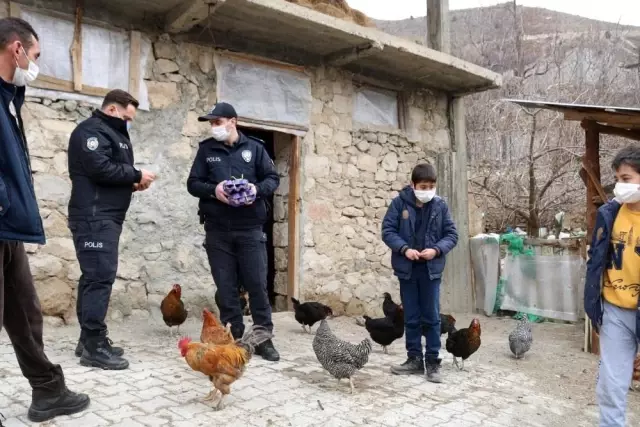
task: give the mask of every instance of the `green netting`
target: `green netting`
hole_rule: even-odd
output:
[[[533,257],[535,254],[534,248],[530,247],[525,248],[524,241],[524,237],[514,233],[508,233],[500,236],[500,242],[507,242],[508,244],[507,251],[509,256],[517,257],[518,256],[526,256]],[[494,308],[494,314],[499,310],[504,298],[504,288],[506,280],[502,277],[500,277],[497,288],[496,296],[496,300]],[[526,315],[530,322],[537,323],[545,322],[545,318],[525,312],[519,312],[513,317],[516,319],[521,319]],[[537,275],[535,263],[530,263],[525,266],[523,273],[535,280]]]

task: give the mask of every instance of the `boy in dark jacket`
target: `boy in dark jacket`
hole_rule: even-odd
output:
[[[426,365],[427,380],[436,383],[441,382],[439,371],[440,331],[439,300],[441,279],[445,264],[445,257],[457,244],[458,234],[445,201],[436,195],[436,170],[429,164],[418,164],[412,172],[410,186],[405,187],[391,203],[382,223],[382,240],[392,251],[392,265],[395,275],[399,278],[401,299],[405,314],[406,344],[408,359],[402,364],[391,368],[392,373],[402,375],[418,373],[424,374]],[[424,359],[421,340],[423,330],[425,331],[426,345]]]
[[[640,336],[640,313],[638,306],[638,294],[640,290],[640,146],[632,145],[618,152],[612,163],[617,181],[614,191],[615,199],[601,207],[598,211],[589,254],[584,300],[586,313],[600,336],[600,364],[596,390],[600,413],[600,427],[622,427],[626,425],[625,415],[628,391],[632,381],[633,363],[637,353]]]

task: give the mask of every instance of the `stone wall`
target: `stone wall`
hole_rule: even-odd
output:
[[[134,194],[130,210],[122,232],[118,274],[112,296],[109,317],[116,320],[128,315],[149,317],[149,307],[156,308],[173,283],[180,283],[183,287],[183,300],[198,315],[202,306],[216,307],[212,298],[215,290],[202,244],[204,235],[197,216],[197,200],[187,193],[186,181],[199,141],[207,136],[208,126],[197,122],[197,117],[215,102],[215,70],[213,66],[213,50],[189,44],[175,45],[165,37],[153,44],[154,60],[150,60],[145,75],[151,109],[148,113],[141,110],[131,132],[137,166],[151,169],[158,174],[158,179],[149,191]],[[79,272],[72,241],[66,224],[67,206],[70,193],[66,152],[69,136],[76,124],[88,117],[97,105],[46,98],[28,98],[23,113],[33,163],[35,186],[48,238],[46,246],[30,246],[31,263],[45,314],[73,322],[75,317],[75,290]],[[159,312],[151,310],[151,315],[160,318]]]
[[[303,222],[302,283],[300,293],[303,300],[320,300],[330,304],[335,313],[360,314],[364,312],[381,314],[382,293],[387,291],[399,299],[398,282],[391,273],[390,252],[381,240],[380,226],[388,205],[400,189],[409,183],[410,172],[417,163],[427,161],[435,165],[435,155],[450,146],[446,115],[446,100],[444,96],[426,92],[412,95],[407,101],[407,130],[358,130],[359,126],[351,121],[354,86],[349,76],[332,69],[321,69],[314,73],[313,87],[313,130],[303,139]]]
[[[328,302],[336,313],[380,313],[381,292],[389,291],[398,299],[398,286],[390,271],[390,253],[380,238],[380,223],[389,202],[407,182],[412,166],[421,161],[435,162],[435,155],[449,148],[445,96],[428,92],[411,95],[407,102],[405,131],[382,129],[360,130],[352,121],[352,99],[355,89],[350,75],[333,69],[319,68],[310,71],[313,100],[311,131],[303,138],[300,237],[301,255],[300,298]],[[202,244],[204,235],[197,217],[197,200],[186,192],[186,181],[198,142],[207,135],[208,126],[197,122],[197,117],[216,101],[213,49],[189,44],[176,45],[164,35],[153,44],[153,56],[145,72],[151,111],[140,111],[131,131],[137,165],[155,171],[159,178],[149,191],[135,194],[122,234],[118,277],[113,292],[109,316],[113,321],[128,316],[160,318],[157,307],[174,282],[183,285],[183,300],[196,316],[204,305],[215,309],[213,295],[215,290]],[[94,105],[45,97],[28,99],[24,112],[28,139],[31,149],[36,188],[48,237],[47,246],[29,246],[33,271],[45,314],[70,322],[74,321],[75,289],[79,271],[66,222],[66,210],[70,191],[66,152],[68,138],[75,125],[90,115]],[[289,136],[276,134],[276,165],[282,179],[274,201],[274,232],[277,308],[285,307],[287,284]]]

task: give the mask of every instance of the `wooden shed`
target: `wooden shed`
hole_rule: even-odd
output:
[[[581,126],[585,132],[585,153],[582,159],[582,166],[580,175],[587,189],[586,198],[586,212],[587,236],[591,236],[595,227],[597,209],[608,200],[606,193],[601,182],[600,163],[600,134],[619,136],[640,142],[640,108],[588,105],[553,102],[508,99],[505,100],[527,108],[537,108],[555,111],[564,114],[564,120],[581,122]],[[599,354],[598,334],[592,330],[589,320],[585,318],[585,351],[589,351],[595,354]]]

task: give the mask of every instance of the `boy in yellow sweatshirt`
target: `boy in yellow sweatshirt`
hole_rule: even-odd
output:
[[[638,301],[640,290],[640,145],[632,145],[618,152],[612,163],[617,181],[614,191],[615,199],[599,208],[589,253],[585,291],[585,310],[594,327],[600,334],[600,364],[596,391],[600,414],[600,427],[624,427],[628,391],[632,378],[634,360],[638,350],[638,340],[640,336]]]

